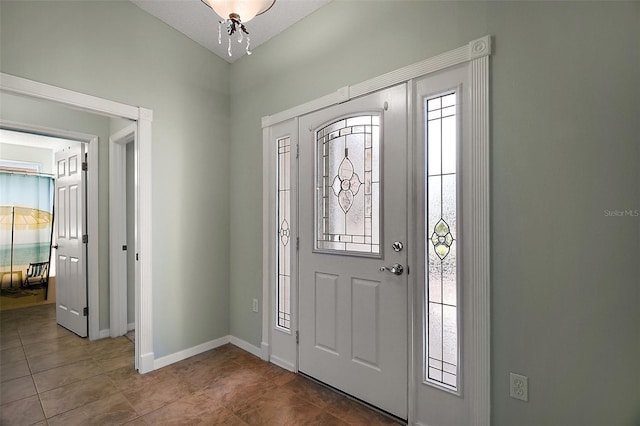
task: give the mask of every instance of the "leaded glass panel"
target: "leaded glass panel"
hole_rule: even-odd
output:
[[[278,151],[277,160],[278,164],[277,181],[277,197],[278,201],[277,224],[278,260],[277,311],[277,325],[288,330],[291,325],[290,280],[291,270],[291,232],[290,225],[291,221],[290,210],[291,189],[290,182],[290,164],[291,146],[290,137],[277,140]]]
[[[457,221],[457,130],[456,93],[449,93],[425,100],[426,176],[425,183],[427,192],[425,198],[425,260],[426,298],[425,303],[427,315],[426,336],[427,347],[426,362],[426,380],[456,391],[458,389],[458,326],[457,295],[458,291],[457,268],[457,246],[458,242]]]
[[[323,251],[354,252],[360,254],[378,255],[380,251],[380,134],[380,117],[376,115],[359,115],[338,120],[316,130],[315,137],[316,167],[315,171],[316,189],[316,203],[315,207],[316,235],[315,250]]]

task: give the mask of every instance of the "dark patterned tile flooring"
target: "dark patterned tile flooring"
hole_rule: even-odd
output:
[[[339,394],[260,359],[232,345],[226,345],[144,375],[138,374],[133,367],[134,345],[126,336],[113,339],[109,338],[91,342],[76,336],[55,323],[55,304],[0,312],[0,425],[11,425],[279,425],[387,425],[395,422]]]

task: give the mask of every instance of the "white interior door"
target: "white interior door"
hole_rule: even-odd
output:
[[[56,313],[57,323],[82,337],[86,337],[88,321],[85,311],[87,304],[86,257],[86,246],[82,239],[85,232],[85,174],[82,169],[85,149],[84,144],[79,143],[74,146],[55,153],[56,171],[56,202],[55,223],[57,245],[56,260],[57,273],[56,282]]]
[[[299,265],[299,371],[330,385],[401,418],[407,418],[407,254],[407,110],[406,85],[398,86],[319,111],[300,118],[299,226],[300,234]]]

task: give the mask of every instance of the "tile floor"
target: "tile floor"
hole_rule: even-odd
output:
[[[0,312],[0,350],[1,354],[0,425],[164,425],[168,424],[241,425],[381,425],[397,423],[367,408],[313,382],[268,363],[232,345],[226,345],[144,375],[137,374],[133,367],[134,344],[126,337],[89,342],[56,325],[54,304]]]

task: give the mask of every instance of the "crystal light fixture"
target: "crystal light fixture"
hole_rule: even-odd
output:
[[[242,43],[246,37],[246,43],[245,50],[248,55],[252,53],[250,50],[250,40],[249,33],[244,24],[248,22],[256,16],[268,11],[273,5],[276,0],[203,0],[201,1],[212,9],[222,18],[219,22],[218,31],[218,43],[222,45],[222,26],[225,25],[228,36],[228,55],[232,57],[232,36],[237,33],[237,42]]]

